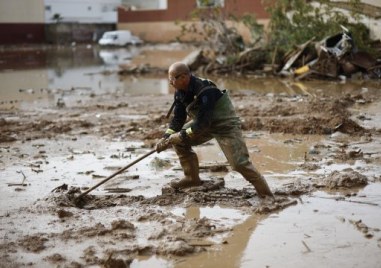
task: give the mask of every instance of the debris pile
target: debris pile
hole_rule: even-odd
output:
[[[340,79],[344,80],[357,74],[367,78],[376,79],[381,78],[381,62],[376,59],[370,54],[364,51],[359,51],[356,46],[349,30],[342,26],[343,31],[335,35],[327,37],[318,42],[313,42],[313,40],[309,40],[287,56],[285,62],[277,74],[285,76],[292,76],[299,80],[309,77],[320,78],[318,77],[327,78]]]
[[[356,45],[349,30],[342,25],[342,31],[332,36],[329,36],[317,42],[313,38],[298,46],[293,50],[286,54],[280,62],[275,60],[269,51],[264,46],[246,47],[232,44],[243,44],[243,42],[238,42],[237,34],[231,34],[231,30],[226,28],[227,33],[224,37],[224,42],[217,38],[210,41],[213,45],[203,48],[196,49],[182,60],[194,71],[212,74],[230,74],[232,73],[250,75],[271,75],[294,78],[300,80],[309,78],[314,79],[324,79],[345,80],[348,78],[356,78],[377,79],[381,79],[381,60],[374,57],[371,53],[359,50]],[[119,75],[157,73],[165,73],[166,69],[155,68],[148,65],[134,66],[120,66]],[[223,47],[220,47],[222,43],[231,44]]]
[[[221,55],[209,57],[208,64],[201,68],[203,72],[221,74],[235,72],[243,74],[271,74],[284,77],[291,77],[299,80],[308,78],[323,79],[339,79],[343,80],[357,75],[360,78],[378,79],[381,78],[381,62],[374,58],[370,53],[358,50],[349,30],[342,26],[343,31],[335,35],[327,37],[320,41],[315,42],[313,38],[302,44],[292,51],[286,54],[282,62],[278,63],[273,62],[269,65],[268,60],[269,56],[267,51],[263,48],[250,48],[238,53],[236,57]],[[187,63],[191,66],[201,66],[205,59],[202,55],[208,55],[206,51],[198,50],[198,57],[193,56],[194,61]],[[217,52],[208,54],[214,56]]]

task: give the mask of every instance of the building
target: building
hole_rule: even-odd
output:
[[[105,31],[115,30],[117,22],[117,8],[121,5],[121,0],[45,0],[45,5],[46,41],[50,43],[70,43],[74,42],[89,43],[96,42]]]
[[[190,16],[191,12],[198,8],[206,8],[216,6],[221,7],[223,14],[232,14],[239,17],[247,13],[254,14],[259,23],[263,24],[267,24],[269,20],[269,16],[266,12],[261,0],[170,0],[151,0],[147,1],[127,0],[123,0],[122,7],[118,9],[118,29],[128,29],[144,40],[150,42],[166,42],[175,41],[180,32],[180,27],[176,22],[188,23],[186,24],[194,23]],[[239,24],[235,27],[240,31],[244,38],[249,38],[249,34],[243,26]]]
[[[70,42],[74,41],[83,42],[91,42],[99,38],[100,34],[107,30],[112,30],[116,28],[117,20],[117,9],[122,0],[11,0],[0,0],[0,44],[40,43],[49,42],[55,43]]]
[[[246,13],[255,15],[257,22],[266,26],[269,21],[269,16],[266,12],[262,0],[147,0],[143,1],[135,0],[122,0],[122,7],[118,9],[118,29],[126,29],[130,30],[144,40],[150,42],[166,42],[175,41],[180,34],[181,28],[177,22],[184,24],[196,23],[190,16],[191,12],[197,8],[205,8],[213,6],[219,6],[225,14],[232,14],[238,18]],[[363,14],[361,20],[370,30],[371,38],[376,39],[381,39],[381,0],[363,0],[356,11]],[[351,4],[346,1],[336,1],[334,0],[330,3],[336,6],[336,10],[350,16]],[[249,38],[250,34],[242,24],[234,25],[245,39]]]
[[[116,29],[127,29],[147,42],[166,42],[175,41],[180,34],[181,29],[179,22],[185,25],[198,24],[191,16],[192,11],[215,6],[219,6],[224,14],[232,14],[237,17],[247,14],[253,14],[259,23],[266,26],[269,21],[269,16],[266,12],[262,0],[133,0],[0,0],[0,44],[39,43],[48,42],[52,43],[91,42],[98,40],[103,32]],[[375,39],[381,39],[381,0],[362,0],[359,11],[365,15],[362,20],[371,30],[371,37]],[[228,21],[229,25],[233,24],[247,41],[251,35],[243,24]],[[350,15],[348,1],[332,1],[340,11]],[[195,36],[188,36],[191,41]]]
[[[121,0],[45,0],[44,12],[45,16],[45,23],[53,23],[62,22],[79,23],[90,24],[88,23],[99,24],[107,23],[112,24],[117,24],[117,9],[121,4]]]
[[[42,43],[45,39],[44,4],[44,0],[0,0],[0,44],[29,43]]]

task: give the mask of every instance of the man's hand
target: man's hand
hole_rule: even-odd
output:
[[[178,132],[176,133],[175,133],[171,135],[170,135],[168,139],[170,144],[175,145],[183,143],[183,139],[181,134],[182,133]]]
[[[159,153],[169,148],[171,144],[172,145],[175,145],[180,144],[184,142],[182,137],[181,132],[178,132],[168,136],[165,136],[161,139],[159,141],[156,145],[155,149],[157,153]]]
[[[156,145],[155,149],[157,153],[161,153],[160,152],[165,150],[170,146],[169,139],[167,138],[163,138],[159,140],[159,141]]]

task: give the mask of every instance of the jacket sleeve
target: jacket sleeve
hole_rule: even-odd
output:
[[[175,132],[176,132],[180,131],[185,123],[187,117],[186,108],[181,102],[176,100],[176,95],[175,97],[175,103],[174,112],[174,116],[171,121],[169,125],[169,128]]]

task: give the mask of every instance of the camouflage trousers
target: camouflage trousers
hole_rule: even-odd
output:
[[[197,155],[191,147],[202,144],[214,138],[218,143],[232,169],[238,172],[248,181],[254,186],[260,196],[273,196],[263,176],[259,173],[250,160],[250,158],[248,150],[242,134],[239,118],[235,115],[235,111],[227,94],[216,104],[216,109],[220,109],[214,114],[214,121],[211,126],[210,131],[206,131],[201,134],[194,135],[190,138],[189,142],[185,144],[175,145],[174,148],[182,164],[187,161],[198,161]],[[183,126],[184,130],[193,124],[192,120],[188,123]]]

